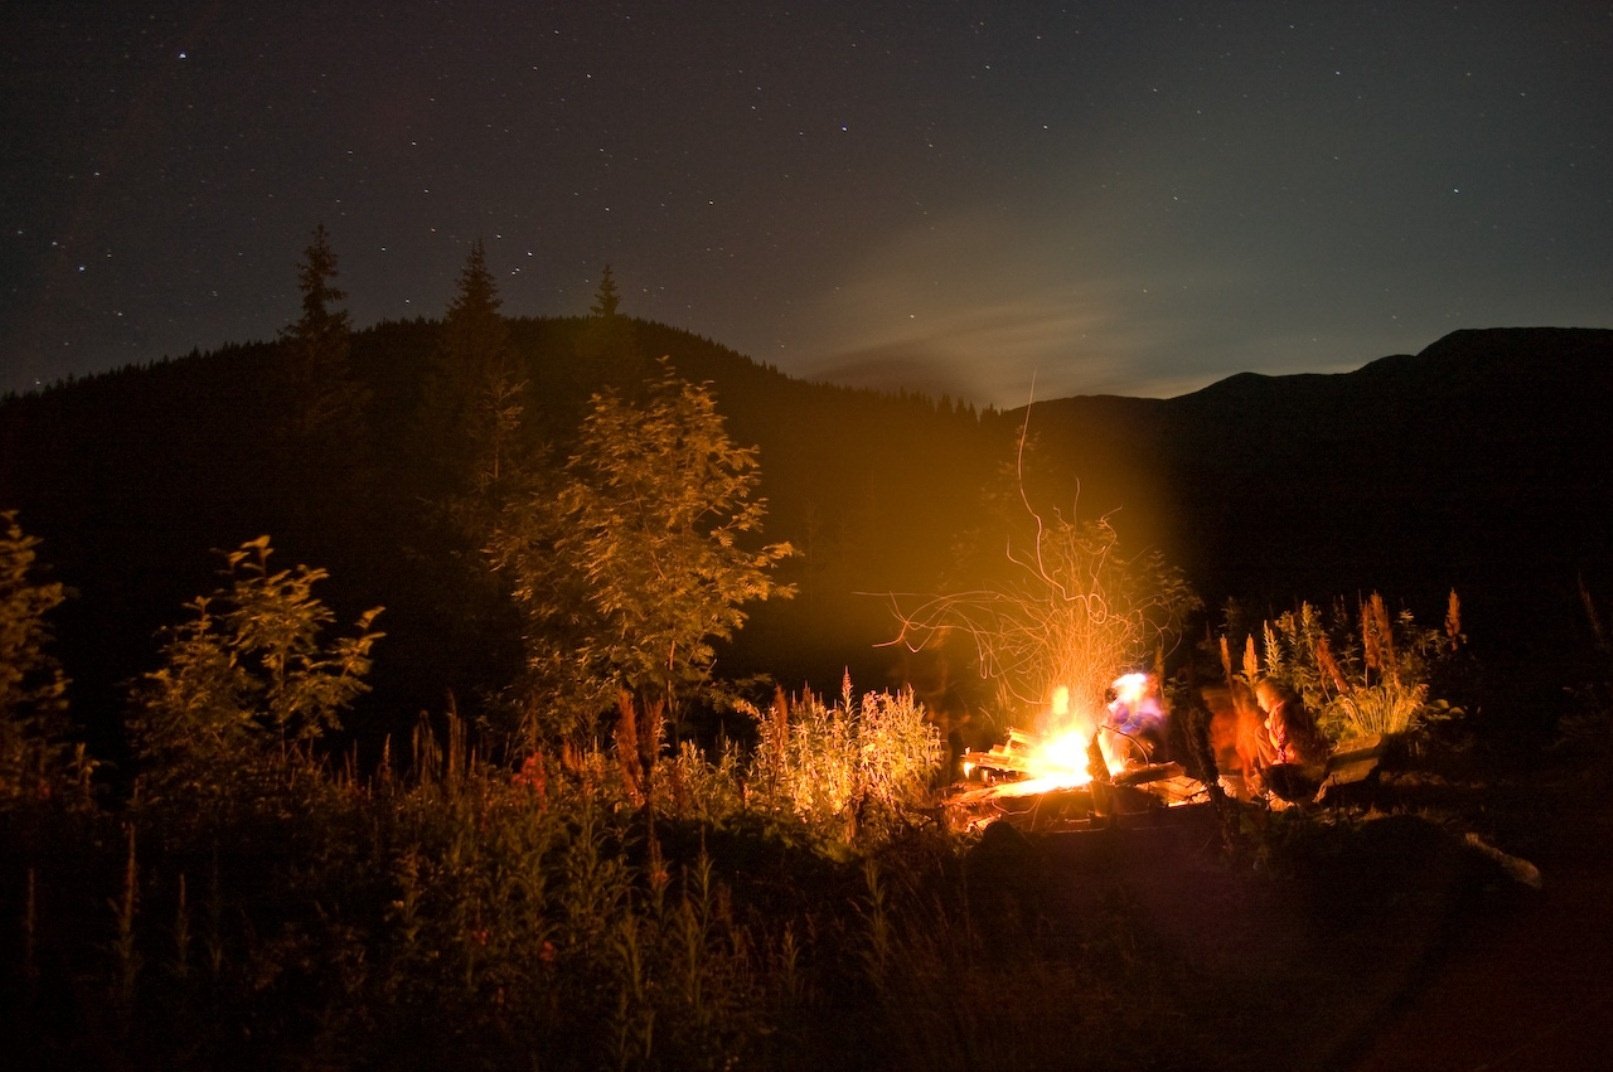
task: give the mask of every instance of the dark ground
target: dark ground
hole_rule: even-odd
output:
[[[1104,948],[1113,961],[1098,971],[1165,980],[1153,1016],[1159,1041],[1138,1054],[1137,1067],[1308,1069],[1373,1072],[1402,1069],[1522,1070],[1596,1067],[1613,1040],[1613,929],[1608,926],[1613,873],[1613,797],[1605,728],[1599,744],[1503,756],[1425,755],[1388,771],[1349,807],[1280,814],[1251,808],[1242,814],[1242,855],[1229,865],[1214,818],[1206,808],[1164,827],[1072,835],[991,836],[970,856],[976,879],[1002,902],[976,904],[988,913],[1035,917],[1049,944],[1109,913],[1126,930]],[[1055,1058],[1026,1042],[1023,1067],[1058,1067]]]
[[[1538,781],[1513,782],[1503,792],[1526,799],[1513,812],[1512,842],[1542,870],[1542,889],[1537,895],[1508,897],[1459,912],[1447,942],[1423,967],[1406,992],[1383,1011],[1380,1032],[1351,1068],[1360,1072],[1401,1069],[1533,1071],[1599,1067],[1613,1048],[1613,932],[1610,922],[1613,884],[1613,797],[1605,763],[1590,769],[1542,772]]]

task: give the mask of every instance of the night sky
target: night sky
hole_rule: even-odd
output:
[[[316,223],[330,229],[355,323],[442,314],[471,241],[481,236],[511,315],[584,314],[605,263],[612,264],[627,313],[689,329],[797,375],[949,393],[1003,406],[1075,392],[1176,395],[1237,371],[1335,371],[1424,346],[1453,328],[1534,325],[1613,327],[1613,3],[1492,3],[768,3],[259,3],[13,3],[0,16],[0,391],[232,342],[268,339],[298,315],[294,268]]]

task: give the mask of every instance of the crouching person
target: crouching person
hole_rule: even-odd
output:
[[[1263,771],[1266,787],[1274,795],[1288,802],[1311,800],[1318,790],[1330,752],[1329,744],[1318,728],[1314,718],[1291,690],[1268,678],[1257,683],[1255,690],[1257,703],[1266,716],[1264,725],[1273,753],[1271,764]]]

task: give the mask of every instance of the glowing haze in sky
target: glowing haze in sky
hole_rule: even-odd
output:
[[[1613,326],[1613,11],[1609,3],[1153,3],[771,3],[385,2],[104,4],[8,4],[0,21],[0,391],[230,342],[267,339],[296,316],[295,265],[315,223],[330,229],[355,323],[442,314],[471,241],[482,236],[511,315],[583,314],[605,263],[613,265],[625,312],[695,331],[796,375],[929,390],[1005,405],[1071,393],[1177,394],[1237,371],[1337,370],[1423,346],[1453,328],[1522,325]]]

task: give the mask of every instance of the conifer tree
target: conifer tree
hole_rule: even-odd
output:
[[[494,278],[487,268],[484,244],[479,238],[472,246],[447,313],[426,403],[432,437],[440,446],[439,456],[455,471],[448,474],[449,483],[458,488],[470,487],[478,497],[495,496],[510,477],[511,449],[524,409],[525,381],[518,378],[515,357],[510,347],[508,325],[500,313],[501,301]]]
[[[616,316],[619,304],[619,294],[610,265],[606,264],[603,269],[601,278],[590,313],[593,317],[609,320]]]
[[[337,261],[324,226],[317,225],[298,271],[302,315],[281,333],[281,341],[291,409],[284,426],[289,438],[310,445],[342,448],[354,445],[369,393],[353,376],[350,367],[350,322],[346,310],[335,307],[348,296],[335,285]]]
[[[607,264],[603,269],[588,321],[579,340],[580,367],[590,379],[587,385],[591,388],[603,386],[619,389],[631,388],[645,378],[648,363],[638,349],[636,334],[629,319],[619,314],[620,296],[611,267]]]

